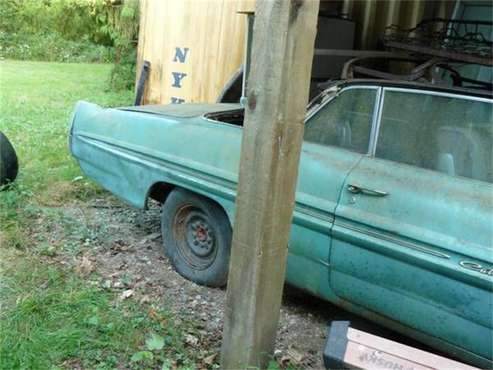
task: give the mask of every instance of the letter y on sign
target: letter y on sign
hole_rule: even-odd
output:
[[[181,88],[181,80],[187,75],[186,73],[176,72],[172,72],[172,74],[174,81],[172,85],[172,87],[176,87]]]

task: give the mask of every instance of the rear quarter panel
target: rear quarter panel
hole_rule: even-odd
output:
[[[72,130],[71,149],[85,174],[119,197],[139,208],[145,208],[149,188],[156,182],[167,182],[206,194],[222,204],[231,217],[239,156],[239,149],[241,141],[241,129],[230,125],[213,123],[201,118],[173,118],[150,114],[109,109],[101,111],[95,115],[76,113]]]

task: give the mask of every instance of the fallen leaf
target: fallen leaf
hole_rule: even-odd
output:
[[[153,319],[158,319],[158,316],[156,310],[154,308],[150,308],[148,312],[149,317]]]
[[[134,294],[134,291],[132,289],[128,289],[128,290],[123,291],[120,296],[121,299],[126,299],[130,297]]]
[[[279,361],[279,364],[284,368],[288,366],[291,360],[291,358],[289,356],[285,355],[281,357]]]
[[[291,348],[287,350],[287,354],[296,364],[300,364],[305,357],[305,355],[296,350],[292,348]]]
[[[196,346],[198,343],[198,338],[190,334],[187,334],[185,337],[185,342],[192,346]]]
[[[150,234],[146,236],[146,239],[150,241],[157,239],[160,237],[161,237],[161,232],[156,232],[151,234]]]
[[[215,352],[214,354],[213,354],[209,356],[204,358],[203,361],[204,364],[211,365],[213,364],[214,360],[217,355]]]
[[[110,289],[112,286],[112,281],[110,280],[105,280],[101,283],[101,287],[105,289]]]
[[[114,287],[118,289],[119,288],[123,288],[124,284],[119,280],[117,281],[113,284]]]
[[[158,334],[152,333],[146,340],[146,345],[147,349],[151,351],[154,350],[161,350],[164,346],[164,338]]]
[[[140,300],[140,302],[139,300],[140,304],[143,304],[148,303],[152,300],[151,299],[148,295],[144,295]]]
[[[152,360],[154,357],[152,353],[148,351],[139,351],[141,352],[137,352],[132,355],[131,360],[133,362],[139,362],[145,360]]]
[[[79,274],[84,276],[90,274],[94,269],[93,263],[92,262],[88,257],[84,256],[82,259],[81,263],[76,267],[76,272]]]

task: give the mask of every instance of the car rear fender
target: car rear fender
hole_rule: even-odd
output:
[[[148,190],[145,201],[145,208],[148,207],[149,198],[153,199],[163,204],[173,189],[178,188],[182,188],[203,196],[213,201],[223,209],[227,215],[231,225],[233,225],[234,219],[235,200],[219,195],[208,192],[204,190],[181,184],[174,184],[168,181],[160,181],[154,183]]]

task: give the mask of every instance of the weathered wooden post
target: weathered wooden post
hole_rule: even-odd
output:
[[[251,71],[249,76],[236,208],[236,212],[228,286],[221,360],[222,368],[237,369],[252,366],[265,368],[274,347],[283,288],[289,235],[293,211],[299,161],[303,132],[303,122],[306,110],[319,4],[319,0],[257,0],[253,36]]]

